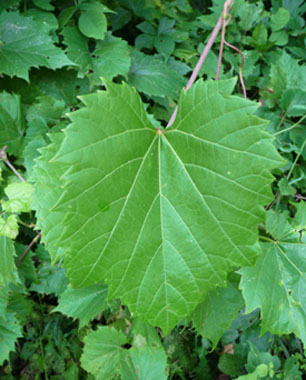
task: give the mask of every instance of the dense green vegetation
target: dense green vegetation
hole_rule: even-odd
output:
[[[236,1],[221,1],[171,0],[8,0],[0,3],[0,168],[1,177],[0,256],[0,379],[194,380],[233,379],[245,380],[270,379],[302,380],[306,372],[305,348],[306,340],[306,131],[304,122],[306,111],[305,24],[306,3],[302,0]],[[199,72],[200,79],[191,86],[188,81],[207,43],[213,42],[214,29],[216,38]],[[217,63],[221,45],[223,49],[221,65]]]

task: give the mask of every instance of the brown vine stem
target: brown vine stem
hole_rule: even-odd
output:
[[[239,74],[240,82],[242,87],[243,93],[245,100],[247,97],[247,95],[245,86],[242,74],[242,72],[244,64],[244,58],[243,54],[238,48],[233,45],[230,44],[226,41],[223,42],[227,45],[227,46],[231,48],[240,54],[242,61],[241,60],[241,65],[239,69]]]
[[[222,25],[221,38],[219,54],[217,68],[216,76],[216,80],[220,79],[219,78],[220,71],[222,59],[223,52],[225,39],[225,30],[228,23],[227,21],[226,23],[226,19],[228,15],[228,6],[226,1],[224,4],[222,15],[221,14],[222,20]]]
[[[10,162],[7,157],[5,150],[8,147],[6,146],[5,146],[0,149],[0,159],[2,159],[5,163],[13,172],[22,182],[26,182],[25,180],[19,173],[15,168]]]
[[[30,250],[35,243],[39,240],[41,236],[41,232],[38,232],[37,234],[26,248],[22,254],[21,254],[16,263],[17,268],[18,267],[20,263]]]
[[[212,46],[220,30],[222,24],[223,16],[223,12],[222,12],[214,28],[204,49],[191,75],[185,88],[185,91],[189,91],[187,90],[190,89],[198,75],[199,72]],[[175,120],[177,113],[178,109],[177,105],[174,110],[166,127],[166,128],[172,125]],[[225,2],[227,5],[227,9],[231,8],[234,2],[234,0],[226,0]]]

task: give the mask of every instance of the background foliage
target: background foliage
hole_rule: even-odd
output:
[[[301,379],[306,370],[304,351],[306,324],[305,234],[306,224],[306,135],[304,122],[306,107],[305,80],[305,2],[285,0],[255,1],[236,0],[231,12],[232,18],[226,29],[226,40],[240,49],[245,57],[243,74],[249,99],[261,102],[257,115],[269,121],[267,129],[274,137],[273,143],[284,161],[272,172],[275,178],[273,185],[274,199],[266,207],[265,222],[259,225],[261,253],[254,265],[237,268],[229,275],[227,286],[211,290],[190,316],[180,320],[168,335],[131,314],[130,310],[117,299],[107,299],[108,289],[102,282],[78,289],[71,288],[63,262],[65,250],[57,245],[62,229],[61,209],[54,207],[63,190],[58,180],[70,165],[52,159],[64,137],[62,132],[69,124],[68,113],[84,108],[81,100],[103,88],[103,83],[126,83],[136,88],[146,108],[143,118],[151,120],[152,128],[163,128],[167,123],[178,100],[180,91],[186,83],[222,10],[223,2],[132,0],[105,1],[91,0],[11,0],[0,3],[0,140],[1,158],[0,281],[0,378],[5,379],[159,379]],[[239,73],[241,57],[225,46],[219,78],[229,80]],[[204,81],[215,78],[220,40],[219,35],[200,72]],[[7,165],[8,159],[27,182],[22,182]],[[41,242],[38,230],[46,231]],[[234,92],[240,95],[241,89],[238,83]],[[52,224],[48,218],[52,207]]]

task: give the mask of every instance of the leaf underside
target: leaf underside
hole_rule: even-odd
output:
[[[184,317],[189,315],[210,290],[225,284],[227,273],[235,267],[253,264],[258,252],[257,237],[257,226],[264,218],[263,206],[271,201],[272,195],[270,187],[273,177],[268,171],[284,163],[273,146],[271,137],[265,130],[266,122],[251,114],[258,108],[256,103],[231,95],[236,80],[198,82],[186,93],[182,91],[178,105],[178,112],[175,123],[164,132],[154,128],[147,117],[141,99],[134,89],[125,84],[119,85],[108,83],[108,90],[81,97],[86,106],[70,115],[72,123],[65,131],[65,137],[54,158],[46,160],[43,155],[37,163],[45,169],[62,165],[66,172],[60,179],[61,170],[52,171],[52,182],[62,183],[60,199],[50,214],[44,213],[43,235],[61,219],[62,234],[57,245],[66,250],[65,265],[73,286],[84,287],[103,281],[109,285],[109,298],[120,297],[133,313],[168,332]]]

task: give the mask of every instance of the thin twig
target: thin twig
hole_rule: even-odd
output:
[[[16,263],[17,268],[18,267],[20,263],[30,250],[35,243],[39,240],[41,236],[41,232],[38,232],[37,234],[26,248],[19,258],[18,259]]]
[[[294,168],[295,167],[297,162],[303,151],[306,145],[306,138],[301,148],[299,153],[297,155],[294,161],[288,174],[286,179],[289,180],[290,177]]]
[[[217,68],[216,76],[216,80],[219,80],[219,77],[222,59],[224,45],[225,39],[225,30],[228,23],[229,22],[226,22],[227,13],[228,11],[227,2],[224,3],[224,4],[222,16],[222,25],[221,38],[219,54]]]
[[[218,34],[222,24],[223,16],[223,12],[222,12],[214,28],[204,49],[195,67],[185,88],[185,92],[186,91],[191,88],[191,87],[196,79],[201,68],[214,42]],[[166,127],[166,128],[172,125],[176,117],[178,109],[177,105],[174,110]],[[227,6],[229,9],[232,5],[234,0],[226,0]]]
[[[25,180],[18,172],[15,168],[10,162],[7,157],[5,150],[8,147],[6,146],[5,146],[0,149],[0,159],[2,159],[5,163],[14,173],[22,182],[26,182]]]
[[[296,127],[305,119],[306,115],[306,114],[300,119],[299,120],[299,121],[293,125],[287,128],[282,130],[275,133],[274,134],[275,137],[277,135],[283,133],[292,129]]]
[[[241,60],[241,65],[239,69],[239,74],[240,82],[242,87],[243,93],[245,100],[247,97],[247,95],[245,86],[242,74],[242,72],[244,64],[244,58],[243,54],[238,48],[233,45],[232,45],[226,41],[224,41],[225,45],[226,45],[234,50],[240,54],[242,61]]]

